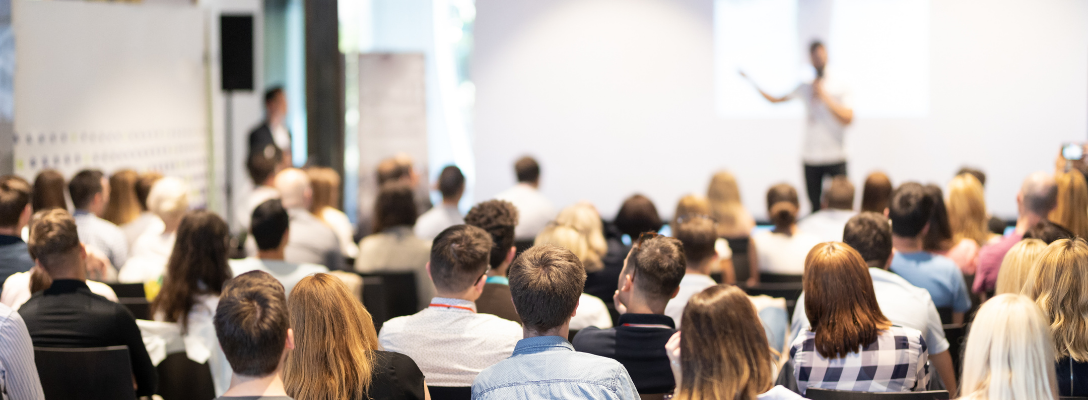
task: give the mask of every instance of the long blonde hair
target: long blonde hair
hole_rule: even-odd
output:
[[[585,237],[588,246],[590,250],[596,253],[599,257],[603,257],[607,251],[607,244],[603,232],[603,223],[600,215],[592,204],[587,202],[579,202],[560,211],[555,220],[557,224],[569,226],[577,230]]]
[[[1013,246],[1006,254],[1001,264],[996,284],[996,294],[1003,294],[1007,293],[1020,294],[1033,267],[1047,246],[1041,239],[1024,239]]]
[[[961,399],[984,400],[1058,399],[1054,363],[1053,347],[1049,335],[1049,323],[1038,306],[1026,297],[1015,294],[1002,294],[984,303],[976,315],[974,325],[980,328],[971,330],[966,346],[963,369],[961,393],[966,393]]]
[[[1088,239],[1088,184],[1081,172],[1073,171],[1056,174],[1055,179],[1058,188],[1057,205],[1049,214],[1048,219],[1068,229],[1079,237]]]
[[[1023,293],[1033,299],[1040,307],[1049,319],[1055,348],[1054,352],[1056,360],[1068,356],[1079,362],[1088,362],[1088,244],[1082,238],[1057,240],[1048,246],[1034,265],[1024,286]]]
[[[754,221],[742,203],[737,182],[734,175],[727,171],[722,170],[714,174],[707,189],[706,197],[709,204],[710,214],[717,222],[718,235],[723,237],[735,234],[739,231],[749,232],[754,226]]]
[[[136,186],[139,176],[135,171],[126,169],[117,171],[109,178],[110,194],[107,206],[103,214],[103,218],[119,226],[126,224],[138,218],[142,210],[136,192]]]
[[[288,305],[296,348],[288,353],[283,374],[285,388],[289,396],[297,400],[355,400],[368,399],[367,391],[372,381],[375,365],[375,351],[380,349],[371,315],[359,301],[351,295],[346,285],[337,278],[329,274],[319,273],[302,279],[293,289],[288,299]]]
[[[954,243],[958,243],[964,239],[972,239],[980,246],[986,244],[988,235],[987,222],[988,222],[983,185],[971,174],[962,174],[953,178],[948,186],[947,210]]]
[[[582,263],[587,273],[591,273],[599,271],[604,268],[600,255],[590,248],[589,242],[583,233],[571,226],[552,223],[537,235],[534,242],[534,246],[538,246],[549,244],[565,248],[573,253]]]

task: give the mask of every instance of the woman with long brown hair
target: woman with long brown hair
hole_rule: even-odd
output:
[[[869,174],[865,180],[862,192],[861,208],[861,212],[874,212],[883,214],[889,203],[893,189],[893,185],[889,178],[885,173],[877,171]]]
[[[109,177],[110,195],[103,215],[104,219],[119,227],[123,227],[137,219],[141,213],[141,209],[136,191],[136,187],[139,177],[136,171],[129,169],[123,169],[115,172]],[[130,246],[142,232],[131,232],[124,230]]]
[[[302,279],[292,290],[288,299],[291,326],[293,330],[295,348],[288,354],[283,373],[286,392],[295,400],[430,399],[424,377],[414,361],[403,354],[381,351],[371,315],[359,301],[353,297],[344,283],[332,275],[320,273]]]
[[[816,245],[806,258],[803,280],[804,308],[811,328],[800,333],[791,346],[790,357],[794,363],[794,376],[801,394],[812,388],[878,392],[899,392],[925,390],[929,377],[927,371],[928,348],[921,332],[915,329],[893,326],[881,311],[876,299],[874,287],[866,263],[857,251],[842,242],[829,242]]]
[[[311,213],[331,228],[336,234],[340,242],[341,250],[344,256],[350,258],[355,258],[358,253],[358,247],[354,242],[354,227],[345,213],[340,208],[341,177],[333,168],[317,166],[306,167],[305,171],[310,179],[312,188]]]
[[[1036,302],[1045,314],[1050,325],[1054,348],[1058,386],[1061,396],[1088,396],[1088,243],[1079,238],[1056,240],[1045,249],[1034,264],[1021,292]]]
[[[31,203],[33,211],[35,212],[56,208],[68,210],[65,194],[65,178],[59,171],[49,169],[41,171],[36,177],[33,183],[33,187]]]
[[[753,235],[749,251],[750,257],[750,276],[748,280],[749,286],[759,282],[761,273],[773,276],[785,276],[790,278],[780,278],[795,280],[801,276],[805,268],[805,257],[819,241],[817,237],[797,230],[797,218],[799,211],[799,203],[797,191],[790,184],[783,183],[770,187],[766,196],[769,216],[775,227],[769,231],[763,231]]]

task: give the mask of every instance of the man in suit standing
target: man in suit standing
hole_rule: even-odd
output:
[[[249,133],[249,156],[259,152],[266,152],[267,158],[271,158],[276,149],[268,147],[273,146],[280,149],[283,155],[282,162],[284,168],[292,166],[291,147],[291,135],[286,126],[285,122],[287,114],[287,100],[285,92],[282,87],[276,86],[267,90],[264,97],[265,101],[266,118],[263,123]]]

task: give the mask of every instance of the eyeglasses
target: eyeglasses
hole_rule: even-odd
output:
[[[637,241],[635,245],[636,247],[640,247],[643,242],[659,237],[664,236],[655,232],[649,231],[648,232],[644,232],[640,234]]]

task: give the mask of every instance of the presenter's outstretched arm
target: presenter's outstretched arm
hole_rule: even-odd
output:
[[[766,99],[772,103],[777,103],[786,101],[791,98],[788,96],[776,97],[769,94],[764,91],[755,84],[743,71],[738,71],[741,76],[750,82],[757,91]]]
[[[844,125],[848,125],[851,124],[854,114],[853,110],[839,102],[835,99],[827,94],[823,89],[823,80],[816,80],[813,85],[813,94],[819,98],[827,107],[838,121]]]

